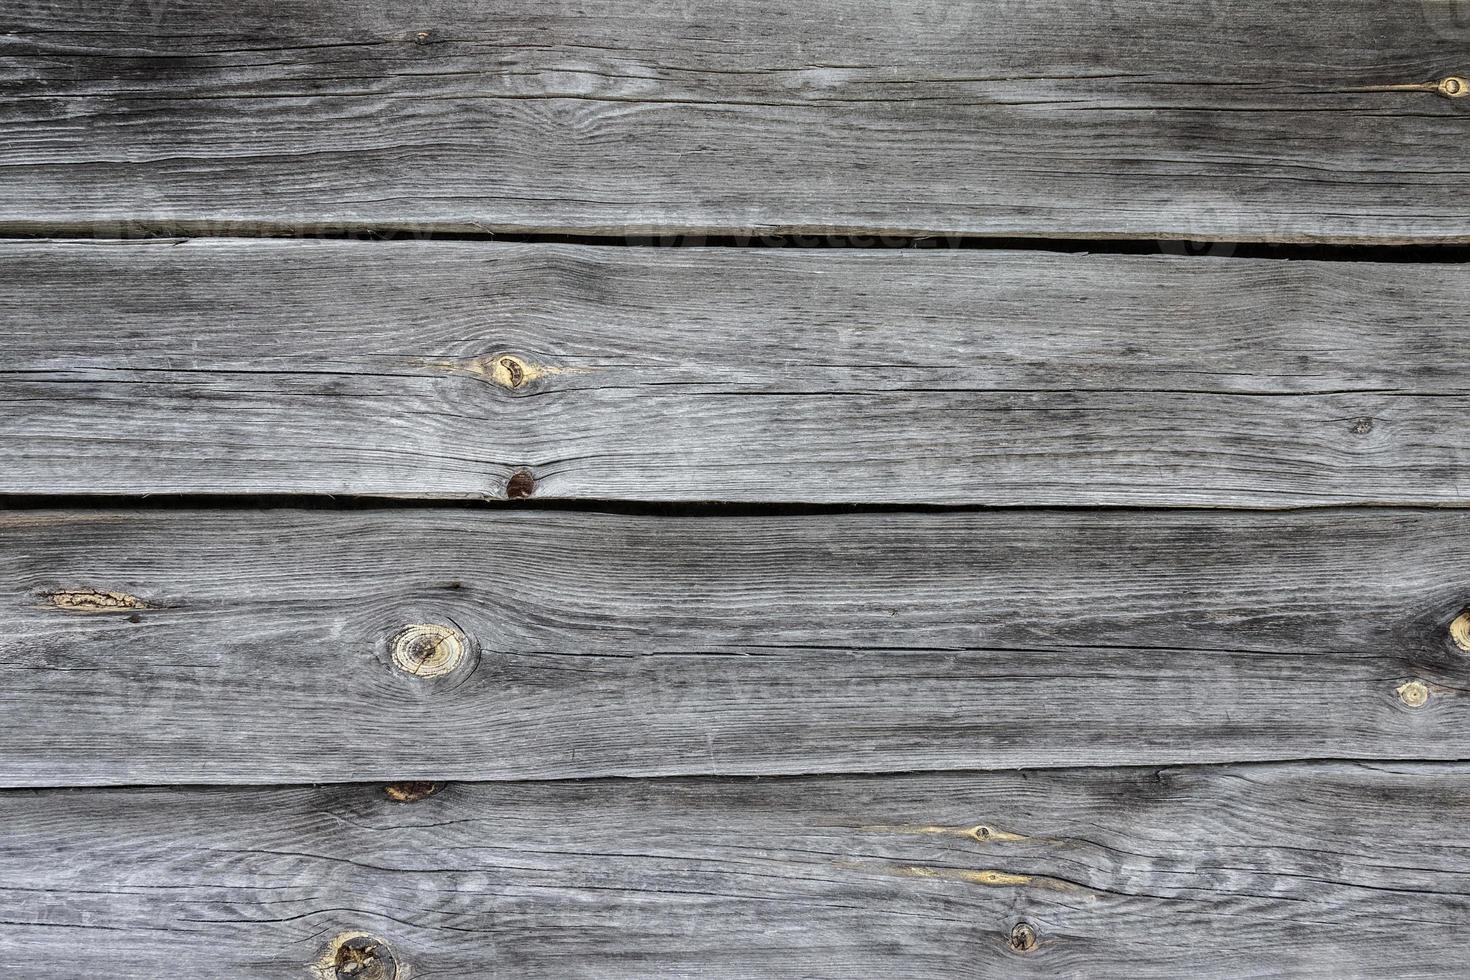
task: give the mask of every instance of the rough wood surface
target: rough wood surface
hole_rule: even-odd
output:
[[[1333,503],[1465,504],[1470,483],[1470,384],[1459,360],[1470,275],[1463,265],[1299,262],[990,251],[598,248],[549,244],[207,241],[178,244],[11,243],[0,248],[0,406],[0,491],[14,493],[330,493],[414,497],[503,498],[515,472],[529,470],[519,494],[543,498],[998,504],[1280,506]]]
[[[156,0],[55,2],[9,3],[0,18],[0,143],[6,146],[0,226],[260,230],[351,226],[599,232],[874,230],[901,233],[1330,240],[1470,240],[1464,148],[1470,99],[1435,95],[1435,82],[1470,73],[1470,8],[1464,0],[1116,0],[1051,4],[957,0],[818,0],[796,5],[760,0],[584,0],[388,3],[377,0]]]
[[[1014,978],[1383,978],[1464,977],[1464,934],[1470,926],[1470,770],[1462,765],[1332,764],[803,779],[452,785],[419,802],[394,803],[379,785],[245,790],[182,789],[0,792],[0,961],[19,966],[28,980],[184,977],[308,978],[344,933],[376,964],[396,964],[400,980],[446,977],[645,978],[649,977]],[[325,974],[330,980],[393,976],[363,971]]]
[[[1464,549],[1470,513],[1453,510],[1019,512],[693,517],[445,509],[11,512],[0,518],[0,649],[7,709],[0,716],[0,786],[786,773],[1330,758],[1470,759],[1465,660],[1448,627],[1470,596]]]

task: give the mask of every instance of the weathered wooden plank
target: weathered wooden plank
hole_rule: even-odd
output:
[[[417,510],[8,512],[0,525],[0,648],[7,711],[0,715],[0,785],[29,786],[784,773],[1205,762],[1306,758],[1470,759],[1465,657],[1447,629],[1470,595],[1464,548],[1470,513],[1452,510],[895,513],[772,517],[682,517],[434,508]]]
[[[505,497],[511,475],[527,468],[536,498],[926,503],[1287,506],[1330,503],[1464,504],[1470,480],[1470,389],[1458,358],[1470,279],[1466,267],[1011,252],[600,248],[531,244],[194,241],[183,244],[12,243],[0,248],[0,401],[0,491],[14,493],[320,493],[459,498]]]
[[[335,964],[336,936],[356,935],[361,972],[325,970],[325,977],[497,977],[789,977],[1350,978],[1461,977],[1470,918],[1470,769],[1462,765],[1335,764],[729,781],[455,784],[415,803],[394,802],[378,787],[0,792],[0,957],[34,979],[204,977],[308,978],[315,963]]]
[[[816,0],[796,6],[761,0],[478,2],[430,0],[405,8],[372,0],[283,4],[270,0],[79,1],[8,4],[0,31],[0,139],[6,147],[0,226],[23,228],[89,225],[254,231],[359,225],[585,232],[784,231],[1402,241],[1470,240],[1464,149],[1468,101],[1435,93],[1470,93],[1470,8],[1464,0],[1243,0],[1239,2],[973,3],[966,0]]]

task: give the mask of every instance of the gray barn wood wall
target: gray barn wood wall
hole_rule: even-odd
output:
[[[1470,301],[1470,0],[987,2],[937,0],[426,1],[21,0],[0,14],[0,965],[19,978],[418,980],[443,977],[1463,978],[1470,919],[1470,620],[1467,317]]]

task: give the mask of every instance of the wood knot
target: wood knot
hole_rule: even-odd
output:
[[[316,964],[315,973],[322,980],[397,980],[400,972],[396,956],[386,942],[367,933],[343,933],[334,938],[327,951]]]
[[[1430,695],[1429,687],[1422,681],[1416,679],[1405,683],[1396,689],[1399,700],[1406,706],[1410,708],[1421,708],[1428,702]]]
[[[392,639],[392,659],[395,666],[413,676],[423,678],[439,677],[455,671],[466,660],[468,644],[463,635],[454,628],[437,624],[409,625]]]
[[[1470,652],[1470,609],[1465,609],[1449,624],[1448,631],[1451,639],[1455,646],[1463,652]]]
[[[490,358],[490,377],[493,382],[505,388],[513,390],[521,388],[540,375],[521,358],[508,354],[503,354]]]
[[[467,374],[509,391],[516,392],[530,392],[538,380],[563,373],[564,369],[546,364],[536,363],[523,356],[507,351],[503,351],[464,359],[425,361],[427,367],[455,374]]]
[[[435,782],[421,781],[410,781],[390,784],[384,787],[385,794],[393,801],[403,803],[417,802],[428,798],[438,793],[442,788],[443,784]]]
[[[973,828],[970,833],[975,840],[982,842],[990,842],[994,836],[993,830],[989,827],[985,825],[980,825]]]
[[[1371,432],[1374,427],[1374,420],[1369,417],[1362,417],[1354,420],[1350,427],[1350,431],[1354,434],[1359,435],[1365,435]]]
[[[87,613],[114,613],[151,609],[149,605],[136,596],[125,593],[85,589],[56,591],[46,594],[45,598],[53,606],[70,612]]]
[[[413,37],[414,43],[418,45],[428,45],[433,39],[433,33],[430,31],[419,31]]]
[[[1010,931],[1008,938],[1008,945],[1014,951],[1020,953],[1028,953],[1035,949],[1038,943],[1038,938],[1034,927],[1025,921],[1016,924]]]
[[[1440,81],[1437,86],[1437,90],[1440,95],[1449,98],[1459,98],[1470,95],[1470,80],[1460,76],[1448,76]]]
[[[525,371],[523,365],[513,357],[502,357],[498,363],[498,367],[506,372],[506,386],[513,388],[520,388],[525,382]]]
[[[535,488],[535,479],[528,470],[520,470],[513,474],[508,481],[506,487],[506,496],[510,499],[525,499],[531,496]]]

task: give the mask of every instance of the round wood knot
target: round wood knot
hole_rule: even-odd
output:
[[[490,367],[491,380],[508,389],[519,389],[533,379],[534,373],[527,363],[514,355],[506,354],[492,357]]]
[[[420,801],[436,794],[443,788],[441,783],[422,781],[410,781],[390,784],[384,787],[385,794],[394,802],[407,803]]]
[[[1407,707],[1414,708],[1422,707],[1429,701],[1430,693],[1428,686],[1420,680],[1414,680],[1405,683],[1395,690],[1400,700]]]
[[[1459,614],[1449,625],[1448,629],[1451,640],[1458,649],[1464,652],[1470,652],[1470,609],[1466,609]]]
[[[990,842],[994,836],[994,833],[991,828],[985,825],[978,825],[971,830],[971,836],[978,841],[983,842]]]
[[[1033,926],[1025,922],[1018,922],[1011,930],[1008,937],[1008,943],[1011,949],[1019,953],[1028,953],[1036,948],[1038,941],[1037,934]]]
[[[397,980],[400,972],[396,957],[387,943],[376,937],[363,933],[346,933],[335,938],[327,952],[317,964],[316,974],[324,980]]]
[[[434,34],[430,31],[420,31],[415,34],[413,39],[415,44],[424,45],[431,43]]]
[[[439,624],[410,625],[395,636],[392,642],[392,659],[395,665],[404,672],[420,678],[433,678],[448,674],[459,668],[467,656],[467,641],[458,630]]]
[[[507,483],[506,494],[509,499],[525,499],[531,496],[535,488],[535,479],[528,470],[520,470],[513,474]]]
[[[1438,83],[1438,93],[1444,97],[1453,98],[1459,98],[1470,95],[1470,80],[1460,76],[1448,76]]]

